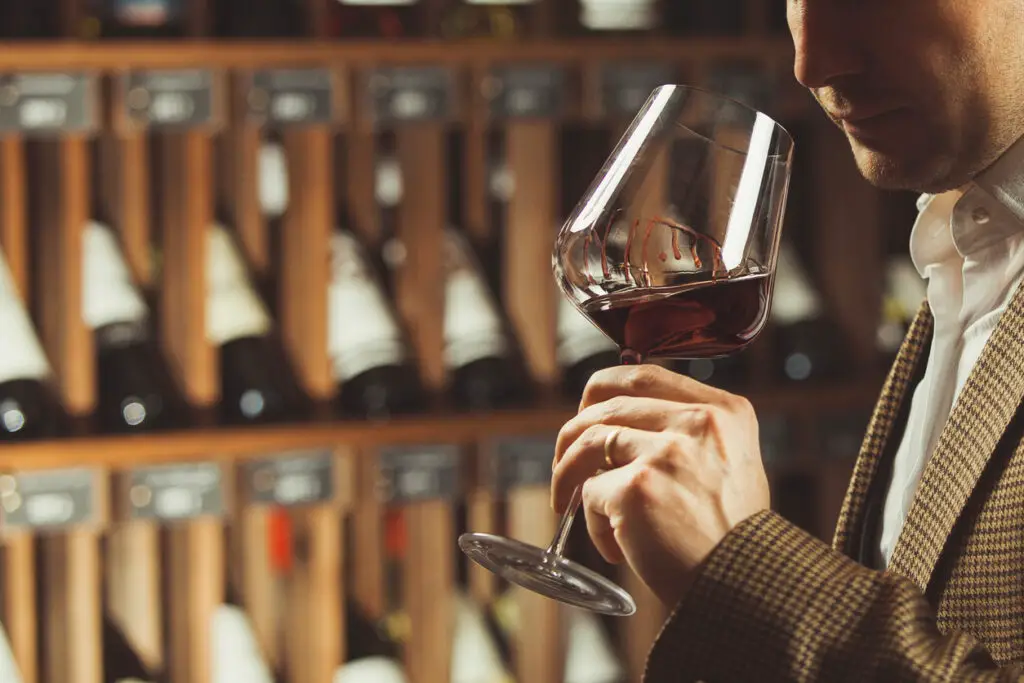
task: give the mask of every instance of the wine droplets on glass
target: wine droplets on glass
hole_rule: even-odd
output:
[[[619,347],[622,365],[667,358],[700,359],[736,354],[755,340],[768,320],[794,144],[786,130],[766,115],[730,99],[696,88],[668,85],[654,90],[561,230],[553,252],[553,273],[564,295]],[[547,549],[491,534],[462,534],[459,547],[476,562],[513,583],[562,602],[605,614],[625,616],[635,612],[635,601],[625,590],[601,575],[562,556],[566,539],[581,501],[581,488],[576,489]]]

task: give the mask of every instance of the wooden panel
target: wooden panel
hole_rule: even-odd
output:
[[[102,214],[114,223],[114,227],[120,232],[124,255],[136,282],[145,287],[151,287],[153,274],[150,240],[150,170],[147,138],[140,132],[125,133],[119,136],[109,131],[101,139],[99,147],[100,159],[100,173]]]
[[[345,163],[344,180],[346,188],[347,207],[354,223],[350,228],[357,232],[368,245],[375,245],[379,242],[381,229],[380,220],[380,210],[376,198],[375,182],[376,176],[376,136],[371,132],[353,130],[346,137]]]
[[[521,41],[484,41],[471,39],[455,41],[327,41],[257,40],[221,41],[200,40],[161,42],[136,41],[126,45],[114,41],[86,43],[48,41],[32,44],[6,44],[0,54],[0,70],[5,71],[76,68],[80,69],[159,68],[194,66],[231,68],[278,65],[287,66],[332,63],[344,63],[353,65],[426,63],[448,65],[473,60],[496,62],[521,61],[549,61],[568,62],[584,60],[594,52],[594,41],[584,38],[558,38],[551,40]],[[788,59],[794,50],[788,38],[743,38],[670,39],[645,37],[641,40],[615,39],[601,40],[601,57],[606,60],[631,59],[676,62],[738,58],[766,59],[777,56]]]
[[[224,602],[224,550],[220,521],[216,519],[199,519],[171,529],[170,560],[168,567],[173,598],[170,603],[170,631],[169,670],[171,683],[210,683],[212,666],[211,633],[212,618],[216,608]]]
[[[47,285],[41,296],[40,334],[46,351],[55,369],[60,395],[66,410],[73,415],[85,415],[92,412],[96,404],[93,340],[82,316],[82,231],[91,213],[90,202],[88,148],[86,140],[80,137],[69,137],[58,143],[48,143],[41,149],[43,173],[39,181],[56,185],[60,189],[40,202],[40,278],[36,281]]]
[[[269,666],[273,668],[280,666],[282,658],[279,636],[279,593],[268,546],[271,530],[270,520],[271,512],[263,506],[243,505],[236,510],[236,528],[232,530],[232,576],[241,594],[241,601],[252,626],[256,639]]]
[[[444,283],[441,248],[447,213],[445,204],[447,176],[446,170],[443,127],[436,124],[424,124],[400,129],[396,134],[399,160],[404,178],[404,197],[399,209],[398,239],[405,245],[407,257],[396,274],[397,307],[410,332],[419,361],[424,384],[429,390],[439,390],[444,383],[443,340]]]
[[[214,404],[219,398],[217,355],[205,335],[206,257],[207,231],[212,221],[211,159],[210,142],[204,134],[195,131],[178,134],[168,134],[161,142],[163,146],[162,190],[163,198],[163,303],[162,310],[165,352],[189,400],[200,407]]]
[[[335,394],[336,388],[327,351],[327,299],[330,259],[329,239],[333,229],[333,187],[331,134],[329,130],[317,128],[306,128],[283,134],[288,158],[290,206],[285,218],[282,237],[283,263],[281,301],[281,328],[286,345],[297,366],[299,378],[306,392],[315,399],[329,399]]]
[[[5,610],[0,616],[9,639],[14,657],[20,670],[23,683],[40,683],[37,650],[38,643],[37,630],[38,623],[35,585],[37,573],[32,536],[23,533],[9,535],[4,541],[4,565],[0,580],[0,588],[4,595],[3,603]]]
[[[225,133],[223,137],[222,174],[220,185],[225,193],[224,201],[230,212],[242,249],[254,275],[258,277],[266,274],[270,264],[270,251],[266,221],[262,211],[259,195],[259,156],[261,144],[261,135],[259,129],[251,125],[240,124]]]
[[[352,595],[370,619],[379,620],[385,617],[385,600],[384,535],[383,512],[377,493],[379,471],[376,458],[367,453],[354,465],[359,482],[353,510],[354,521],[353,528],[353,551],[358,559],[352,566]]]
[[[467,524],[469,532],[500,534],[503,530],[498,529],[498,497],[487,476],[485,470],[489,458],[481,456],[480,448],[475,448],[469,461],[470,479],[471,483],[466,501],[467,511]],[[478,604],[487,605],[494,601],[498,594],[498,576],[473,562],[468,563],[468,586],[470,595]],[[541,543],[547,543],[549,538]]]
[[[556,300],[552,285],[551,264],[553,237],[559,211],[559,162],[557,156],[558,144],[556,127],[548,122],[511,123],[507,130],[507,153],[510,170],[516,182],[516,191],[509,205],[504,248],[505,308],[520,341],[529,370],[534,380],[545,386],[552,387],[558,384],[560,374],[556,356]]]
[[[557,683],[563,679],[565,666],[564,657],[566,646],[561,617],[562,611],[558,603],[528,591],[517,591],[516,596],[521,614],[516,651],[516,674],[518,680],[542,683]],[[512,492],[509,497],[509,533],[512,538],[543,547],[547,547],[556,530],[557,520],[550,508],[550,490],[546,487],[532,487]]]
[[[27,295],[29,273],[28,258],[26,214],[27,209],[25,153],[23,141],[16,137],[0,138],[0,243],[12,277],[23,298]]]
[[[404,511],[407,534],[408,547],[403,566],[403,591],[409,619],[409,635],[405,650],[405,660],[411,683],[430,683],[450,680],[453,625],[454,550],[455,534],[452,506],[448,501],[432,501],[409,505]]]
[[[5,445],[0,454],[0,468],[18,470],[37,470],[74,466],[99,466],[116,468],[173,462],[209,453],[219,460],[242,460],[256,457],[269,451],[319,447],[339,443],[361,449],[390,445],[464,442],[484,439],[495,434],[518,435],[542,434],[557,430],[576,413],[576,406],[562,404],[540,405],[527,409],[467,415],[451,414],[398,418],[388,423],[387,430],[373,422],[316,423],[298,426],[285,425],[256,428],[193,429],[180,432],[152,434],[142,441],[110,436]],[[751,390],[748,396],[757,411],[770,410],[779,415],[798,414],[811,418],[840,411],[869,410],[877,397],[882,378],[868,374],[858,383],[833,387],[763,390]]]
[[[155,524],[137,520],[118,523],[108,531],[105,575],[108,613],[119,625],[140,658],[150,670],[162,670],[164,663],[161,591],[162,561],[159,544],[159,530]]]
[[[41,537],[43,565],[40,569],[43,583],[43,641],[42,646],[44,678],[48,683],[103,683],[102,641],[101,568],[99,529],[107,517],[104,503],[107,499],[106,475],[97,471],[94,491],[99,505],[97,524]]]

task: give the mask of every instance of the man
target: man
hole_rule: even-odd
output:
[[[1024,287],[1024,141],[1024,21],[1024,0],[789,0],[788,18],[796,49],[795,74],[846,135],[861,173],[876,186],[924,191],[909,250],[928,287],[928,299],[910,329],[868,428],[831,549],[769,511],[769,490],[759,452],[756,417],[746,400],[653,367],[617,368],[597,374],[588,385],[579,414],[560,432],[552,488],[554,508],[561,513],[575,485],[582,484],[587,527],[596,545],[609,561],[627,562],[673,612],[649,656],[647,681],[1024,681],[1024,409]]]

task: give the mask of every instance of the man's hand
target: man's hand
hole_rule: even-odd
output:
[[[769,488],[760,453],[757,420],[749,401],[653,365],[613,367],[596,373],[587,385],[578,415],[563,427],[557,439],[552,486],[552,502],[556,512],[563,513],[576,486],[583,486],[583,506],[590,535],[603,557],[611,563],[627,562],[670,609],[683,597],[699,565],[736,525],[770,505]]]

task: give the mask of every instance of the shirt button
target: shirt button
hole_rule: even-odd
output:
[[[972,215],[974,222],[980,225],[986,224],[990,219],[989,211],[983,207],[978,207],[973,210]]]

